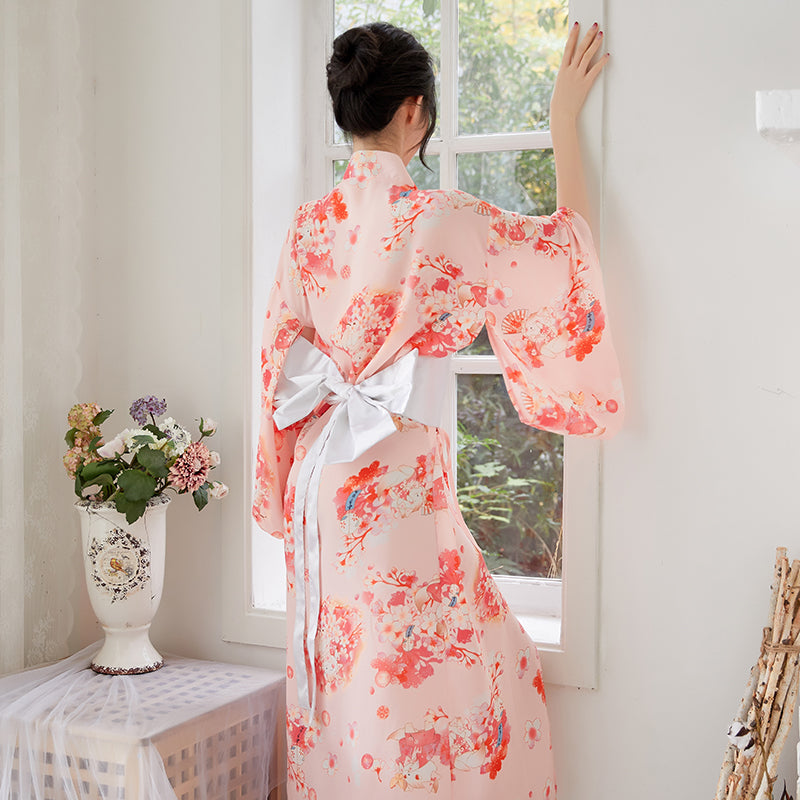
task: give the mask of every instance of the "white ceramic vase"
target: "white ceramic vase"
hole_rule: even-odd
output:
[[[95,672],[114,675],[148,673],[163,667],[163,658],[150,642],[149,629],[160,602],[163,586],[165,557],[166,513],[170,497],[158,495],[149,501],[144,515],[130,525],[112,502],[78,501],[75,505],[81,517],[82,543],[86,581],[91,605],[105,633],[104,643],[90,665]]]

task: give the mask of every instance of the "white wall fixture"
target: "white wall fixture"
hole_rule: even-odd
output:
[[[788,152],[793,159],[800,163],[800,90],[765,90],[756,92],[756,122],[758,131],[764,138],[777,144]]]

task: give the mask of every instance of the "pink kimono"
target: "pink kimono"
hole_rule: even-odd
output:
[[[450,354],[470,344],[485,324],[513,403],[524,423],[554,432],[605,437],[618,430],[622,416],[622,385],[608,327],[600,272],[588,227],[579,215],[562,208],[550,217],[528,217],[500,210],[460,191],[418,191],[398,155],[360,150],[353,155],[341,183],[327,197],[298,209],[284,247],[266,317],[262,352],[263,402],[253,514],[264,531],[284,539],[288,580],[287,723],[290,798],[314,800],[378,800],[410,792],[460,800],[496,798],[555,800],[556,790],[544,688],[536,648],[508,608],[458,510],[447,435],[436,422],[442,392],[436,376]]]

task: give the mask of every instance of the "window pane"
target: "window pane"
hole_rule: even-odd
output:
[[[568,0],[458,0],[459,44],[458,129],[460,134],[476,134],[544,130],[549,128],[549,104],[553,84],[567,35]]]
[[[554,213],[556,205],[555,166],[552,149],[539,150],[513,151],[486,153],[463,154],[458,156],[458,188],[504,209],[531,215],[541,215]]]
[[[553,577],[561,577],[561,536],[563,473],[563,437],[522,425],[508,397],[500,375],[457,375],[458,411],[457,467],[458,499],[466,522],[482,550],[489,569],[496,574]]]
[[[431,170],[424,167],[416,155],[409,164],[408,169],[410,176],[418,188],[427,190],[432,189],[438,189],[440,184],[439,180],[440,174],[439,170],[440,166],[440,161],[438,156],[429,154],[426,159]],[[334,184],[340,182],[342,178],[348,162],[347,160],[337,160],[333,162],[334,176]]]
[[[353,27],[376,21],[385,21],[409,31],[429,52],[434,62],[437,76],[437,95],[439,91],[439,66],[441,62],[441,33],[440,0],[334,0],[334,37]],[[346,141],[345,134],[334,124],[334,143],[342,143]]]

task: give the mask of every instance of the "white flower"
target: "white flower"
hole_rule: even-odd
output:
[[[135,453],[142,447],[147,446],[157,446],[159,441],[153,434],[148,431],[141,429],[125,429],[117,436],[123,441],[128,452]]]
[[[170,441],[168,446],[178,455],[182,454],[188,445],[192,442],[190,433],[176,422],[171,416],[158,423],[158,427]]]
[[[219,453],[216,451],[210,451],[209,455],[210,457],[210,466],[213,467],[219,466],[221,459]]]
[[[211,436],[216,432],[217,428],[217,422],[210,418],[201,418],[200,423],[200,429],[201,433],[207,436]]]
[[[209,496],[214,499],[222,499],[228,494],[229,488],[222,482],[215,481],[210,484],[208,492]]]
[[[120,433],[116,437],[97,449],[97,454],[104,459],[111,459],[125,452],[126,446]]]

